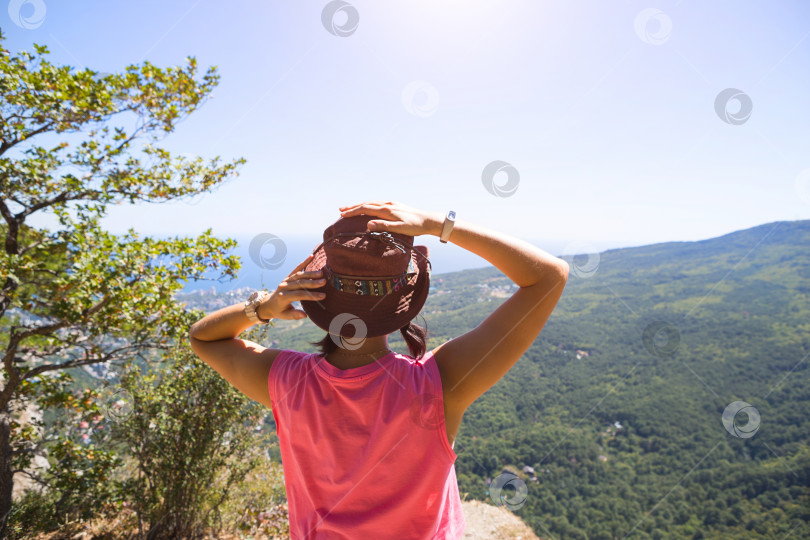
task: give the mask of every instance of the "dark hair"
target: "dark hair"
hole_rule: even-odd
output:
[[[407,345],[410,352],[410,356],[416,359],[422,358],[426,351],[427,328],[419,325],[412,321],[400,329],[400,331]],[[313,345],[319,348],[321,354],[325,355],[338,350],[338,345],[331,337],[328,332],[321,341],[309,342]]]

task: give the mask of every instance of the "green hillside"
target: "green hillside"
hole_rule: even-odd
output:
[[[467,410],[455,443],[460,490],[469,498],[488,499],[488,482],[507,470],[515,471],[529,489],[525,504],[514,510],[541,537],[605,540],[617,538],[757,538],[806,537],[810,532],[810,453],[807,446],[810,435],[810,380],[808,376],[810,337],[810,221],[781,221],[698,242],[673,242],[604,251],[596,256],[562,254],[573,264],[564,295],[536,342],[508,374]],[[499,305],[514,287],[495,267],[441,275],[434,275],[432,292],[422,313],[431,335],[429,348],[474,327]],[[268,342],[277,347],[315,350],[308,343],[324,334],[308,321],[268,328]],[[724,409],[735,400],[751,404],[761,416],[758,432],[746,439],[732,435],[721,422]],[[408,351],[400,339],[390,341],[395,350]],[[744,428],[747,415],[742,411],[734,420]],[[525,465],[534,468],[536,476],[522,472]]]

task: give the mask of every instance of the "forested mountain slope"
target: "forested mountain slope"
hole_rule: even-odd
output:
[[[513,471],[529,489],[524,504],[514,510],[540,537],[596,539],[631,538],[780,538],[789,533],[796,538],[810,536],[808,490],[810,483],[810,423],[806,411],[810,410],[810,249],[810,220],[771,223],[700,242],[674,242],[610,250],[597,254],[564,254],[572,266],[563,298],[533,346],[505,377],[467,410],[455,443],[460,490],[469,498],[488,499],[488,484],[505,471]],[[422,313],[431,335],[429,348],[476,326],[515,288],[495,267],[434,276],[431,294]],[[314,351],[308,343],[324,334],[311,323],[297,321],[268,328],[268,345]],[[738,401],[751,405],[738,413],[728,431],[721,418],[728,405]],[[401,339],[391,340],[396,351],[408,352]]]

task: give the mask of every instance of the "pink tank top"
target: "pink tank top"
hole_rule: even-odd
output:
[[[433,355],[429,352],[419,360],[393,352],[365,366],[342,370],[328,363],[319,353],[306,353],[285,349],[278,354],[271,367],[268,380],[270,398],[278,435],[288,501],[291,540],[423,539],[428,540],[455,540],[462,537],[465,526],[454,463],[457,456],[446,435],[440,374]]]

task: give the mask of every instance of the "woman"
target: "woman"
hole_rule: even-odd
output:
[[[508,371],[535,340],[561,296],[568,276],[568,263],[524,241],[433,212],[422,211],[394,202],[377,201],[339,208],[342,217],[324,231],[324,241],[269,294],[253,294],[250,301],[224,308],[198,321],[190,329],[190,343],[196,354],[245,395],[271,408],[276,421],[288,498],[291,539],[460,539],[465,528],[455,471],[454,440],[465,410]],[[508,276],[519,288],[475,328],[426,352],[425,329],[412,322],[427,298],[430,273],[429,252],[426,246],[413,246],[413,237],[432,234],[481,256]],[[236,337],[256,322],[307,318],[327,332],[317,354],[268,348]],[[400,330],[411,354],[400,354],[388,349],[388,334]],[[300,300],[303,311],[290,305]]]

